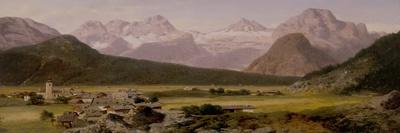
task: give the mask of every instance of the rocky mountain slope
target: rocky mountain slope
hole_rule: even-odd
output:
[[[246,48],[269,49],[271,42],[270,37],[272,33],[272,29],[267,28],[260,24],[255,21],[248,20],[248,19],[243,18],[235,23],[230,25],[223,29],[212,32],[202,34],[198,34],[195,36],[195,40],[198,44],[212,53],[221,53],[228,52],[242,48]]]
[[[232,71],[194,68],[185,66],[165,63],[159,63],[143,60],[139,60],[110,56],[101,54],[96,50],[91,48],[74,37],[69,35],[63,35],[36,45],[14,48],[0,53],[0,85],[18,85],[41,84],[51,77],[55,83],[60,85],[75,84],[168,84],[266,84],[285,84],[293,82],[296,78],[285,77],[267,76],[255,74],[249,74]]]
[[[4,50],[16,47],[30,45],[38,43],[47,40],[56,36],[60,35],[60,33],[56,30],[48,26],[43,24],[27,18],[9,17],[4,17],[0,18],[0,50]]]
[[[321,70],[309,74],[305,76],[302,81],[297,82],[290,88],[295,92],[299,91],[302,92],[328,92],[345,93],[353,91],[369,90],[379,92],[387,92],[393,90],[399,90],[400,74],[400,62],[399,64],[400,56],[400,31],[398,33],[387,35],[379,39],[369,47],[359,52],[356,56],[345,62],[339,65],[327,67]]]
[[[303,34],[299,33],[293,33],[284,36],[278,39],[272,46],[267,53],[255,60],[245,71],[273,75],[296,76],[303,76],[308,73],[313,71],[318,70],[330,64],[335,64],[336,62],[333,58],[321,51],[311,46],[311,45],[307,38]]]
[[[273,38],[278,38],[283,36],[289,33],[303,33],[310,41],[313,46],[326,52],[336,59],[340,61],[344,61],[353,56],[361,49],[369,46],[374,40],[378,38],[378,34],[370,34],[366,28],[365,24],[361,23],[356,24],[352,22],[348,22],[339,20],[335,17],[331,11],[324,9],[315,9],[311,8],[302,12],[300,15],[292,17],[285,22],[280,24],[273,32]]]

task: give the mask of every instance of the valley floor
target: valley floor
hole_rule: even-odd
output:
[[[199,105],[207,103],[223,105],[252,105],[256,107],[255,112],[264,112],[269,113],[290,111],[291,112],[301,112],[313,110],[325,107],[329,107],[348,104],[355,104],[369,100],[372,96],[363,95],[349,96],[327,95],[295,96],[291,95],[271,96],[257,96],[253,95],[243,96],[219,96],[203,94],[198,94],[194,95],[168,95],[159,98],[164,110],[167,110],[173,108],[179,108],[188,105]],[[60,127],[55,127],[49,122],[43,122],[39,119],[41,111],[46,110],[54,113],[56,116],[65,111],[72,110],[72,105],[57,104],[38,106],[30,106],[17,102],[14,104],[10,104],[9,102],[0,100],[0,102],[6,102],[9,104],[0,103],[0,132],[24,133],[27,132],[53,133],[62,132],[64,129]],[[156,92],[160,93],[172,91],[183,91],[184,86],[161,86],[128,86],[76,86],[72,88],[91,92],[110,91],[116,91],[119,89],[133,88],[150,95]],[[249,89],[253,92],[258,90],[269,91],[281,91],[285,93],[285,86],[218,86],[225,88],[225,90]],[[9,94],[14,92],[27,91],[37,91],[40,87],[31,86],[29,87],[0,87],[0,94]],[[207,90],[213,86],[194,86],[202,90]]]

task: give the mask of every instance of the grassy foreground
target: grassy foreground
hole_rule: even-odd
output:
[[[64,129],[60,127],[53,126],[51,122],[47,121],[40,121],[40,114],[43,110],[47,110],[54,113],[56,115],[62,114],[65,111],[72,110],[72,107],[70,105],[54,104],[53,105],[33,106],[24,105],[4,107],[0,107],[0,116],[2,119],[0,125],[0,132],[15,133],[55,133],[62,132]]]
[[[163,109],[179,108],[188,105],[199,105],[207,103],[224,105],[241,104],[247,104],[254,105],[256,108],[255,112],[263,112],[270,113],[286,111],[295,112],[299,112],[321,108],[347,104],[356,104],[370,99],[370,96],[363,95],[351,96],[325,95],[297,96],[288,95],[278,96],[216,96],[209,95],[203,92],[199,94],[182,96],[178,95],[171,95],[159,98],[163,106]],[[56,115],[68,110],[72,110],[71,105],[58,105],[56,104],[44,106],[29,106],[22,104],[17,104],[21,102],[17,100],[15,104],[5,104],[5,106],[0,106],[0,117],[2,117],[0,125],[0,132],[23,133],[56,133],[61,132],[65,129],[53,126],[50,122],[43,122],[39,120],[40,114],[44,109],[54,113]],[[72,87],[81,90],[92,92],[99,92],[116,91],[119,89],[126,89],[128,88],[137,89],[148,94],[156,92],[166,93],[176,91],[183,91],[184,86],[164,86],[160,85],[148,86],[142,86],[126,85],[124,86],[70,86]],[[258,90],[269,91],[280,91],[285,92],[285,86],[218,86],[229,90],[248,89],[254,92]],[[27,87],[0,87],[0,94],[9,94],[14,92],[29,91],[36,91],[42,86],[31,86]],[[213,86],[195,86],[195,87],[203,90],[207,90]]]

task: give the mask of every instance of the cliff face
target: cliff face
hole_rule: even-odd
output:
[[[311,45],[326,52],[337,60],[342,62],[353,56],[360,50],[369,46],[373,41],[377,39],[377,36],[369,33],[366,27],[363,23],[356,24],[352,22],[347,22],[339,20],[333,15],[331,11],[323,9],[312,9],[312,8],[304,11],[299,15],[291,18],[278,26],[274,31],[273,38],[278,38],[290,33],[302,33],[311,41]]]

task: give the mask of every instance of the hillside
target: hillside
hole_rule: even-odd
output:
[[[333,58],[318,49],[312,47],[309,41],[303,34],[299,33],[293,33],[282,37],[277,40],[272,46],[267,53],[255,60],[250,65],[245,71],[251,72],[271,75],[290,76],[303,76],[308,73],[313,71],[318,70],[330,64],[335,64],[336,62]]]
[[[300,81],[290,87],[295,91],[325,92],[334,92],[341,93],[364,90],[368,90],[385,93],[394,90],[400,90],[400,51],[400,32],[396,33],[390,34],[380,38],[369,47],[361,51],[354,57],[340,65],[336,66],[330,66],[323,69],[323,70],[314,72],[307,75]]]
[[[101,54],[87,45],[81,42],[74,37],[69,35],[63,35],[36,45],[14,48],[0,53],[0,85],[22,85],[41,84],[51,77],[55,83],[60,85],[77,84],[237,84],[267,85],[286,84],[292,83],[297,78],[268,76],[254,74],[249,74],[233,71],[194,68],[185,66],[165,63],[158,63],[149,61],[110,56]]]

